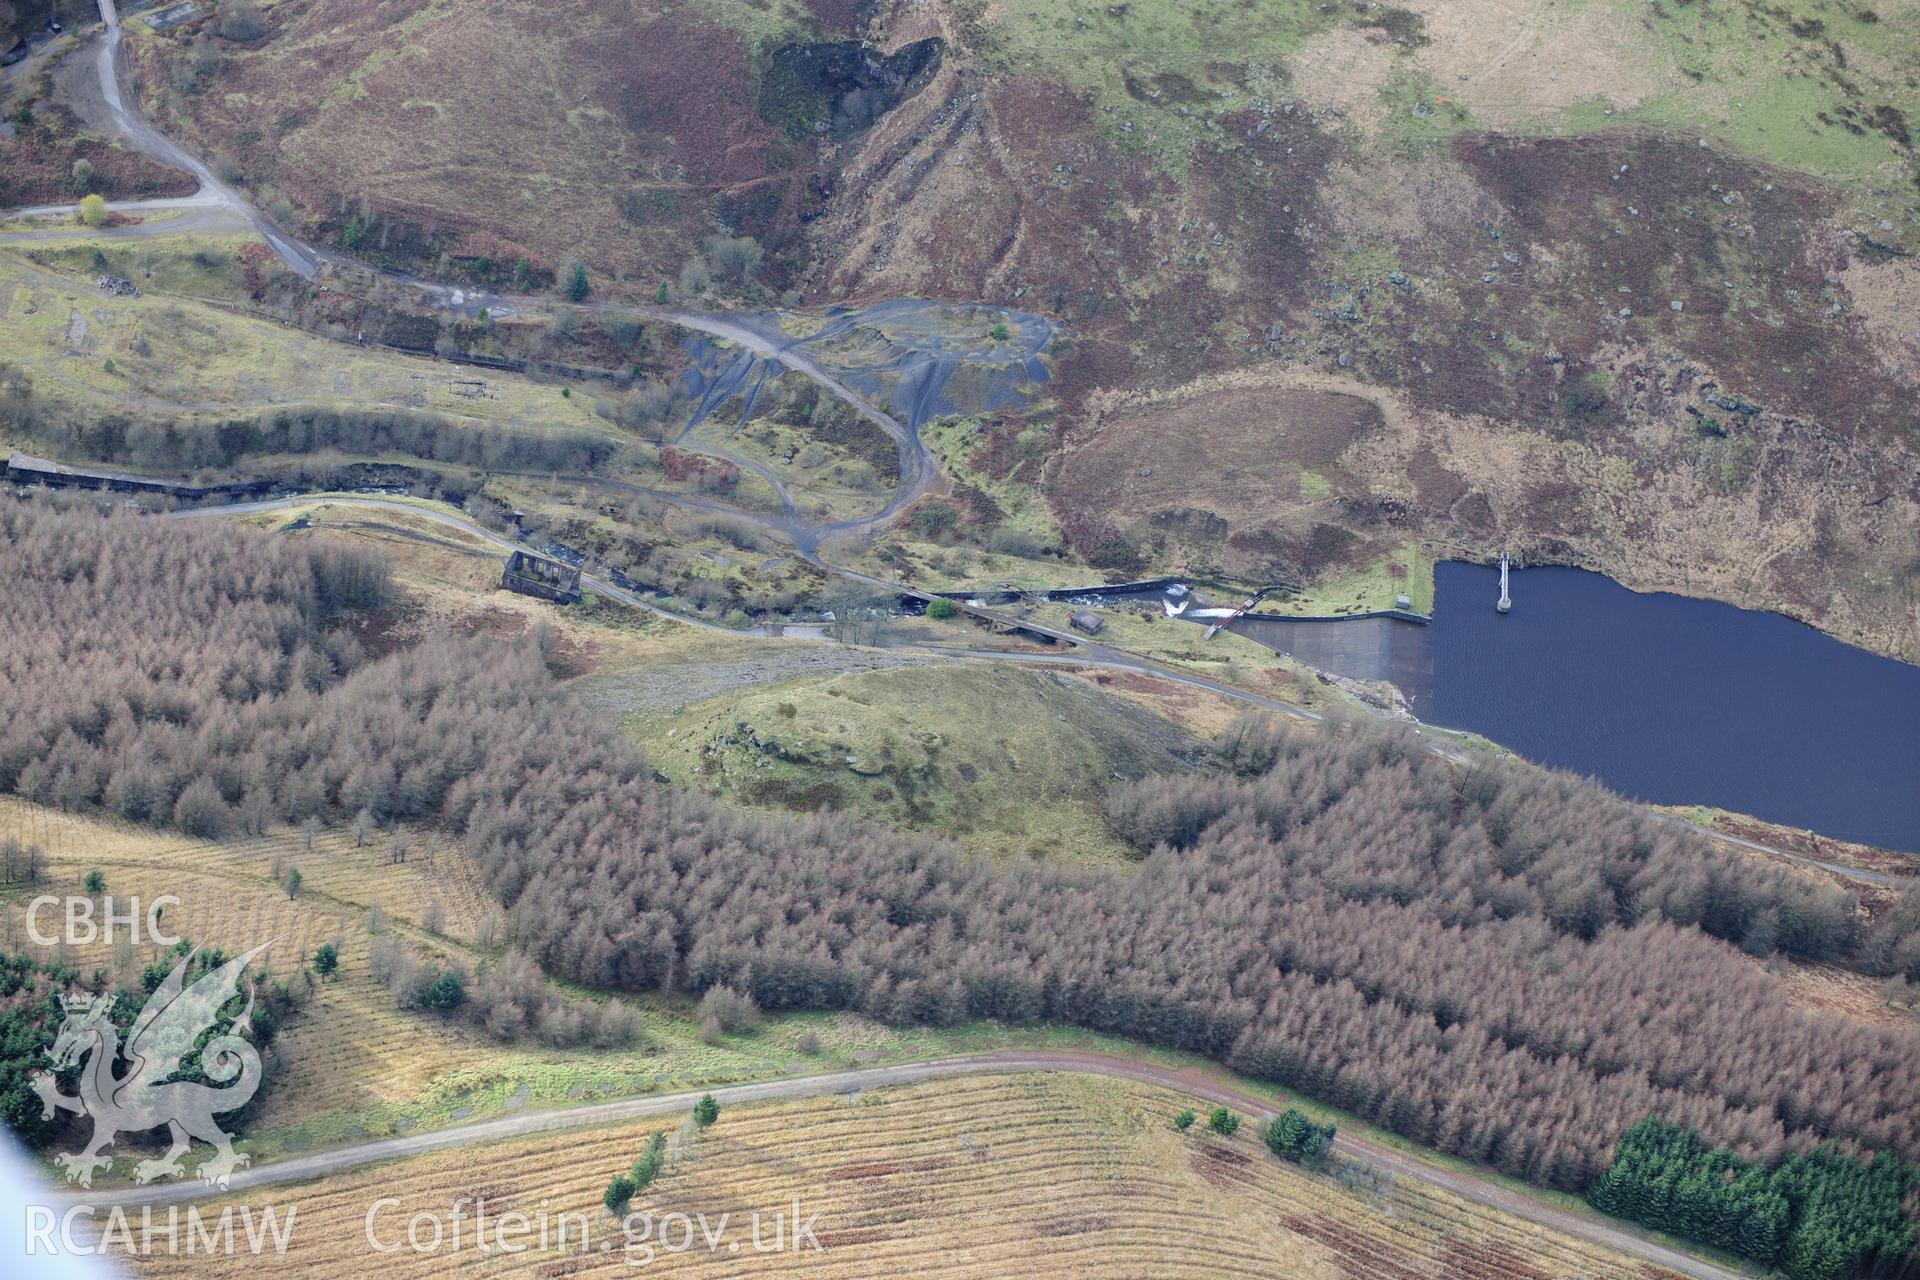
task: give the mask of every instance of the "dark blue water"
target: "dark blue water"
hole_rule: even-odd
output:
[[[1432,696],[1415,703],[1420,716],[1437,724],[1476,731],[1534,761],[1591,775],[1623,794],[1646,802],[1712,805],[1835,837],[1906,851],[1920,851],[1920,668],[1855,649],[1785,617],[1675,595],[1634,593],[1601,575],[1565,568],[1530,568],[1512,573],[1513,612],[1497,615],[1497,569],[1460,563],[1437,565]]]

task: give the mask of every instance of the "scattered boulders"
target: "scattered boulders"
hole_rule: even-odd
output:
[[[1387,718],[1418,723],[1403,693],[1390,682],[1357,679],[1317,670],[1314,674],[1320,683],[1340,689]]]
[[[1710,392],[1705,397],[1709,403],[1719,408],[1745,416],[1753,416],[1762,412],[1761,408],[1738,397],[1726,396]]]

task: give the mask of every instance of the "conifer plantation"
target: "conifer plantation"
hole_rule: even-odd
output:
[[[11,587],[0,599],[0,701],[0,786],[38,802],[76,809],[100,805],[124,818],[170,824],[210,837],[238,826],[252,831],[288,811],[316,812],[317,773],[297,780],[275,771],[281,746],[316,732],[338,734],[345,726],[322,726],[322,698],[361,665],[360,645],[336,624],[345,613],[383,604],[389,587],[384,562],[355,550],[181,522],[113,518],[10,503],[0,507],[0,545],[6,548]],[[328,752],[345,765],[359,754],[344,736]]]
[[[1733,859],[1585,785],[1518,768],[1462,778],[1398,734],[1290,733],[1263,773],[1225,785],[1204,782],[1192,839],[1158,845],[1130,875],[980,864],[935,845],[839,819],[734,814],[658,786],[616,740],[578,735],[537,773],[498,753],[453,789],[445,814],[464,830],[523,941],[550,970],[590,985],[633,990],[730,986],[766,1009],[853,1008],[892,1022],[956,1023],[973,1016],[1068,1023],[1204,1053],[1256,1077],[1284,1082],[1423,1143],[1541,1183],[1577,1191],[1605,1168],[1613,1141],[1653,1113],[1758,1160],[1834,1138],[1867,1149],[1920,1155],[1920,1036],[1790,1009],[1777,983],[1724,936],[1752,939],[1764,919],[1809,955],[1838,955],[1852,948],[1848,898]]]
[[[893,1023],[1060,1022],[1205,1054],[1259,1079],[1281,1082],[1426,1145],[1544,1185],[1584,1192],[1611,1167],[1616,1143],[1650,1115],[1723,1152],[1727,1170],[1777,1166],[1793,1152],[1920,1158],[1920,1034],[1793,1008],[1759,960],[1776,952],[1886,971],[1916,955],[1911,908],[1866,932],[1853,896],[1721,849],[1580,781],[1518,766],[1454,767],[1398,731],[1245,725],[1224,743],[1219,774],[1144,780],[1113,793],[1109,820],[1143,855],[1125,872],[984,863],[940,843],[846,817],[746,813],[661,784],[632,745],[568,704],[535,644],[442,637],[366,662],[339,622],[385,598],[384,571],[364,557],[284,535],[11,506],[0,509],[0,540],[15,575],[0,612],[11,642],[0,665],[0,787],[46,802],[203,831],[354,816],[439,822],[459,837],[508,912],[512,939],[553,976],[612,991],[729,989],[765,1010],[853,1009]]]
[[[1838,1280],[1851,1274],[1908,1275],[1917,1233],[1902,1204],[1920,1182],[1920,1172],[1883,1152],[1870,1161],[1853,1160],[1827,1149],[1794,1155],[1771,1167],[1744,1162],[1723,1149],[1708,1149],[1693,1133],[1650,1117],[1631,1128],[1617,1143],[1613,1164],[1589,1189],[1588,1200],[1607,1212],[1713,1245],[1782,1270],[1793,1280]]]

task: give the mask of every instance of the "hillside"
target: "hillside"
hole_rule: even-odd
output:
[[[365,1242],[365,1205],[388,1196],[376,1223],[383,1244],[416,1213],[447,1214],[453,1195],[485,1195],[488,1213],[584,1214],[590,1241],[585,1257],[570,1248],[488,1258],[472,1249],[469,1210],[466,1248],[422,1256],[407,1249],[378,1261],[394,1277],[439,1276],[456,1260],[463,1275],[519,1275],[550,1268],[585,1276],[648,1274],[712,1276],[717,1260],[729,1275],[864,1277],[886,1274],[985,1280],[1018,1271],[1043,1276],[1288,1277],[1292,1280],[1434,1276],[1460,1280],[1532,1280],[1579,1275],[1587,1280],[1671,1280],[1675,1273],[1528,1224],[1415,1181],[1344,1163],[1332,1173],[1309,1174],[1269,1156],[1248,1128],[1232,1139],[1171,1130],[1170,1117],[1196,1100],[1167,1088],[1066,1074],[991,1077],[725,1109],[714,1128],[693,1142],[634,1208],[648,1214],[648,1232],[628,1255],[620,1227],[599,1205],[606,1179],[630,1163],[653,1131],[673,1132],[680,1116],[515,1141],[490,1150],[484,1175],[473,1168],[471,1152],[454,1151],[337,1175],[269,1198],[298,1215],[302,1275],[326,1278],[361,1274],[374,1255]],[[791,1214],[795,1196],[814,1224],[819,1249],[756,1253],[749,1242],[751,1216],[762,1214],[763,1244],[773,1241],[772,1214]],[[251,1276],[256,1259],[153,1258],[138,1263],[141,1276]],[[723,1242],[680,1250],[676,1228],[654,1240],[650,1225],[676,1213],[703,1214]],[[207,1208],[266,1203],[255,1194],[214,1201]]]
[[[1880,1280],[1920,1274],[1920,867],[1920,733],[1920,0],[173,0],[0,0],[0,1074],[0,1166],[27,1159],[26,1254],[104,1252],[138,1276],[751,1275],[1380,1280]],[[812,1213],[819,1240],[768,1251],[762,1219]],[[201,1228],[234,1210],[225,1257]]]
[[[1632,586],[1677,588],[1785,611],[1854,642],[1910,659],[1920,653],[1914,598],[1920,512],[1908,403],[1920,382],[1920,278],[1900,255],[1920,244],[1920,172],[1908,119],[1920,105],[1920,12],[1907,5],[1547,3],[1522,15],[1491,5],[1195,7],[938,3],[897,10],[687,4],[666,14],[582,4],[556,23],[521,8],[278,0],[259,41],[237,42],[185,27],[137,42],[149,106],[164,124],[225,157],[264,201],[324,241],[419,271],[536,288],[573,257],[631,295],[790,297],[823,302],[920,295],[1038,309],[1064,322],[1051,401],[1001,424],[1039,449],[982,451],[980,474],[1039,485],[1076,552],[1113,571],[1185,570],[1307,585],[1370,570],[1415,538],[1437,553],[1513,551],[1604,570]],[[1199,474],[1165,455],[1164,421],[1201,423],[1188,442],[1247,456],[1231,475]],[[713,237],[752,236],[765,251],[758,268]],[[689,55],[704,68],[696,82],[660,91]]]
[[[760,117],[761,65],[785,42],[851,33],[852,9],[825,1],[818,11],[724,0],[661,9],[618,3],[465,5],[443,0],[377,0],[373,4],[282,0],[268,7],[261,39],[228,40],[214,22],[186,24],[139,49],[144,88],[160,119],[204,140],[254,186],[285,199],[322,237],[388,262],[431,267],[445,254],[470,269],[484,257],[501,283],[551,281],[564,262],[577,257],[607,276],[632,276],[650,292],[657,277],[673,277],[720,220],[745,233],[764,235],[796,222],[812,151]]]
[[[651,714],[636,728],[655,765],[675,781],[739,800],[804,810],[845,809],[948,835],[988,851],[1091,861],[1125,858],[1128,853],[1100,818],[1102,799],[1113,780],[1187,771],[1208,754],[1205,743],[1144,709],[1076,680],[1003,666],[939,664],[915,666],[783,683],[703,700],[669,714]]]
[[[1919,1144],[1910,1018],[1871,1015],[1873,979],[1895,995],[1920,974],[1915,898],[1840,886],[1726,851],[1580,781],[1485,757],[1441,755],[1390,726],[1238,722],[1203,760],[1183,733],[1091,686],[989,671],[973,689],[988,704],[1004,685],[1014,707],[950,759],[923,724],[959,714],[921,683],[930,670],[957,678],[940,696],[963,697],[975,669],[819,647],[840,674],[749,667],[756,638],[714,638],[603,606],[563,609],[489,598],[479,542],[434,534],[425,504],[359,522],[350,502],[259,513],[260,528],[102,513],[40,500],[0,508],[0,531],[20,568],[3,610],[24,643],[0,667],[4,853],[0,938],[17,950],[26,902],[45,887],[181,899],[167,919],[203,946],[241,947],[264,933],[288,944],[270,963],[302,1007],[275,1052],[276,1089],[247,1118],[245,1149],[265,1162],[593,1099],[619,1099],[992,1047],[1078,1049],[1241,1078],[1246,1088],[1330,1107],[1375,1162],[1408,1143],[1458,1162],[1460,1186],[1485,1199],[1496,1175],[1555,1192],[1637,1196],[1645,1174],[1608,1168],[1615,1141],[1651,1113],[1719,1148],[1713,1159],[1781,1162],[1831,1139],[1876,1154],[1878,1186],[1903,1186]],[[700,725],[699,681],[732,655],[773,700],[768,729],[822,776],[844,782],[806,743],[870,752],[917,782],[953,766],[925,813],[888,812],[875,792],[825,815],[753,811],[678,784],[567,694],[562,678],[662,665]],[[970,795],[1041,809],[1063,787],[1141,857],[1136,865],[973,857],[955,842]],[[1867,1197],[1795,1186],[1795,1210],[1740,1249],[1813,1277],[1795,1258],[1837,1240]],[[96,940],[51,948],[90,992],[137,987],[146,953]],[[1873,1234],[1844,1241],[1846,1267],[1872,1268],[1911,1251],[1911,1223],[1877,1190]],[[1615,1210],[1713,1242],[1699,1223],[1616,1199]],[[1349,1232],[1304,1214],[1296,1231],[1339,1253]],[[1863,1185],[1855,1162],[1820,1155],[1819,1179]],[[30,1082],[14,1062],[7,1105],[31,1107]],[[758,758],[706,737],[748,779]],[[1099,852],[1083,831],[1046,854]],[[642,720],[674,699],[640,692]],[[1023,753],[1049,770],[1002,769]],[[371,544],[400,550],[399,572]]]

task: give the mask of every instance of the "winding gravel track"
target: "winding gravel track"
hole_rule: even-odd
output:
[[[105,34],[95,55],[100,92],[116,125],[132,147],[163,163],[189,172],[201,183],[201,191],[189,199],[203,199],[205,204],[226,209],[247,220],[289,268],[310,280],[318,273],[319,258],[282,233],[217,176],[204,162],[160,133],[125,102],[119,77],[122,34],[115,0],[97,0]],[[157,207],[137,202],[124,207]]]
[[[842,1071],[512,1115],[426,1133],[378,1140],[235,1171],[227,1189],[234,1193],[307,1181],[370,1164],[542,1134],[613,1124],[687,1110],[706,1092],[725,1106],[837,1094],[965,1076],[1060,1072],[1097,1076],[1165,1087],[1244,1112],[1258,1124],[1275,1113],[1270,1101],[1225,1085],[1199,1070],[1169,1068],[1118,1056],[1076,1051],[1008,1051]],[[1556,1207],[1531,1194],[1343,1132],[1336,1140],[1336,1150],[1401,1176],[1698,1280],[1749,1280],[1738,1273],[1662,1245],[1625,1228]],[[130,1206],[175,1204],[206,1199],[214,1192],[194,1180],[150,1187],[78,1193],[70,1198],[92,1204]]]
[[[187,234],[229,232],[246,229],[246,219],[219,200],[216,194],[203,191],[192,196],[133,202],[114,202],[108,207],[118,212],[155,213],[174,212],[177,216],[97,229],[72,224],[72,206],[39,206],[9,211],[8,217],[62,219],[60,224],[0,233],[0,245],[46,243],[82,238],[91,239],[139,240]]]
[[[496,534],[473,522],[441,511],[388,499],[364,496],[328,496],[320,497],[305,496],[263,500],[169,512],[168,518],[199,518],[254,514],[323,503],[330,505],[388,510],[405,514],[468,533],[507,553],[518,550],[539,556],[538,550]],[[583,587],[622,604],[701,629],[727,634],[769,637],[780,633],[765,627],[740,630],[665,610],[613,583],[584,572],[581,578]]]
[[[592,311],[623,310],[725,339],[811,379],[885,431],[900,447],[901,480],[892,500],[874,514],[849,521],[813,525],[798,519],[782,485],[773,483],[788,511],[774,517],[682,495],[643,490],[668,502],[727,514],[786,534],[804,557],[822,569],[892,591],[921,595],[913,589],[824,562],[816,552],[823,536],[864,533],[887,523],[929,489],[937,478],[937,467],[917,433],[877,407],[815,361],[793,341],[777,341],[747,323],[721,316],[657,307],[628,307],[592,302],[581,309]],[[137,150],[194,174],[203,185],[193,197],[124,203],[126,209],[185,209],[187,218],[234,218],[252,225],[289,268],[310,279],[323,263],[334,262],[377,271],[369,265],[291,239],[217,177],[206,164],[157,131],[125,103],[119,80],[120,25],[114,0],[97,0],[105,32],[95,57],[100,90],[114,124]],[[1074,659],[1026,656],[1020,660],[1061,661],[1133,671],[1197,687],[1297,717],[1320,718],[1297,707],[1106,649],[1074,634],[1027,621],[1001,618],[985,610],[968,610],[983,619],[1040,633],[1075,647]],[[1857,883],[1897,888],[1911,882],[1905,877],[1842,865],[1780,849],[1656,812],[1656,818],[1733,846],[1815,868]],[[593,589],[624,604],[707,629],[742,633],[668,612],[611,583],[582,576]],[[551,300],[465,293],[466,307],[552,305]],[[393,272],[379,271],[450,306],[454,288]],[[56,228],[0,235],[0,243],[58,239],[73,234],[70,228]],[[451,524],[462,523],[436,512],[377,501]],[[1009,654],[954,650],[953,655],[1005,661]],[[145,234],[183,230],[179,219],[154,224]],[[512,543],[469,524],[468,530],[509,550]],[[763,475],[763,470],[716,448],[713,452]],[[226,511],[267,509],[274,504],[246,504]],[[1430,743],[1436,753],[1457,761],[1463,757]],[[58,205],[25,212],[47,214],[66,211]],[[757,627],[745,634],[772,635],[771,629]],[[143,226],[122,229],[138,236]]]
[[[111,203],[109,208],[125,212],[185,210],[184,217],[101,232],[67,226],[0,234],[0,244],[54,241],[87,235],[134,239],[241,224],[251,226],[291,271],[312,280],[326,263],[351,266],[408,286],[442,304],[476,312],[484,307],[498,313],[556,306],[552,299],[463,290],[368,264],[303,242],[284,232],[193,154],[158,131],[127,103],[120,78],[122,33],[115,0],[97,0],[104,31],[93,56],[100,93],[110,121],[130,146],[158,161],[193,174],[201,188],[191,197]],[[889,522],[936,483],[937,467],[918,435],[819,365],[793,341],[777,341],[748,324],[722,316],[658,307],[589,302],[576,309],[591,312],[617,311],[631,313],[724,339],[812,380],[886,432],[900,449],[900,481],[891,500],[875,513],[852,520],[815,524],[800,519],[781,483],[762,467],[713,446],[699,446],[767,479],[788,509],[784,517],[745,515],[784,534],[810,555],[825,537],[865,533]],[[17,211],[26,217],[71,215],[75,206],[54,205]]]
[[[553,299],[467,290],[384,269],[299,240],[280,229],[200,159],[158,131],[128,104],[121,85],[121,29],[115,0],[97,0],[104,31],[93,53],[97,82],[108,120],[130,146],[158,161],[191,173],[201,185],[191,197],[112,203],[109,208],[124,212],[183,211],[183,217],[101,231],[62,226],[0,234],[0,244],[54,241],[90,234],[132,239],[224,226],[250,225],[289,269],[310,280],[328,263],[371,272],[421,293],[438,305],[476,313],[484,308],[496,314],[559,306]],[[715,445],[691,446],[755,473],[770,484],[786,509],[781,516],[739,511],[736,515],[782,534],[811,560],[824,538],[845,535],[862,536],[890,522],[937,483],[938,467],[917,432],[875,405],[812,358],[796,339],[778,339],[750,324],[729,317],[663,307],[591,302],[573,308],[588,313],[625,312],[717,337],[814,381],[892,437],[899,451],[899,481],[889,502],[872,514],[842,521],[811,522],[801,519],[784,485],[767,468]],[[71,215],[74,206],[42,206],[17,212],[29,216]],[[677,501],[679,495],[659,494],[664,500]],[[697,502],[708,509],[731,510]]]
[[[1289,703],[1101,645],[1076,634],[1025,619],[1007,617],[984,608],[962,605],[964,611],[987,622],[1043,634],[1072,647],[1072,653],[1028,653],[938,645],[915,645],[910,647],[954,659],[1052,665],[1125,671],[1196,688],[1297,719],[1318,722],[1326,717]],[[401,512],[469,533],[502,550],[538,551],[492,532],[468,520],[442,511],[383,498],[356,495],[291,497],[172,512],[171,518],[206,518],[288,509],[320,502]],[[1825,861],[1705,827],[1656,810],[1646,810],[1652,818],[1726,844],[1822,871],[1855,883],[1900,888],[1912,883],[1909,878]],[[582,572],[582,586],[612,600],[684,624],[732,636],[825,641],[821,628],[807,627],[734,629],[660,608],[641,597],[595,575]],[[838,574],[889,591],[931,599],[927,593],[885,580],[813,561]],[[1470,758],[1430,740],[1426,749],[1456,764],[1470,764]],[[1452,736],[1456,731],[1421,725],[1421,732]]]
[[[1324,717],[1293,705],[1088,642],[1072,634],[1022,619],[1006,618],[983,609],[966,606],[970,613],[998,624],[1046,634],[1078,647],[1073,654],[1039,654],[952,646],[916,645],[911,647],[950,658],[1048,664],[1121,670],[1163,679],[1212,692],[1298,718],[1317,721]],[[538,551],[449,512],[375,496],[303,495],[168,512],[167,518],[190,519],[248,515],[318,504],[386,510],[404,514],[468,533],[505,552],[519,550],[538,555]],[[583,571],[582,587],[623,604],[678,622],[727,635],[823,641],[825,636],[819,627],[733,628],[666,610],[603,578]],[[923,594],[895,583],[842,570],[843,575],[889,590],[911,595]]]
[[[930,453],[915,432],[873,404],[811,358],[795,341],[777,342],[750,326],[721,316],[659,308],[620,307],[648,317],[722,338],[809,378],[885,432],[900,449],[900,479],[893,498],[878,512],[854,520],[811,525],[791,518],[788,533],[803,552],[812,553],[824,537],[846,534],[861,534],[887,524],[934,485],[938,472]]]
[[[934,484],[938,470],[918,434],[864,398],[797,347],[725,317],[660,308],[601,305],[582,309],[626,311],[725,339],[809,378],[885,431],[900,448],[901,481],[886,506],[866,518],[810,525],[791,511],[783,519],[697,502],[784,531],[807,559],[829,570],[887,590],[919,594],[901,585],[823,563],[816,551],[823,536],[865,533],[890,521]],[[202,187],[192,198],[116,203],[121,210],[184,209],[183,218],[119,229],[124,236],[158,235],[241,221],[252,226],[290,269],[311,280],[326,262],[373,268],[289,238],[195,157],[154,129],[125,103],[119,80],[120,26],[114,0],[98,0],[106,33],[95,56],[101,91],[118,129],[137,150],[195,175]],[[1033,1071],[1071,1071],[1170,1086],[1263,1117],[1271,1112],[1259,1099],[1190,1074],[1120,1058],[1081,1053],[1039,1052],[980,1055],[712,1089],[727,1104],[808,1096],[963,1075]],[[234,1191],[317,1178],[336,1171],[428,1152],[681,1110],[697,1097],[689,1092],[501,1118],[424,1134],[372,1142],[240,1171],[231,1180]],[[1739,1280],[1738,1274],[1614,1227],[1562,1210],[1523,1192],[1353,1137],[1341,1136],[1339,1147],[1380,1167],[1700,1280]],[[1075,634],[971,609],[983,619],[1046,634],[1076,647],[1072,655],[1036,655],[929,645],[929,651],[956,659],[1054,664],[1122,670],[1180,683],[1298,718],[1322,718],[1298,707],[1093,644]],[[1655,813],[1655,817],[1730,844],[1820,869],[1857,882],[1898,886],[1899,877],[1832,864]],[[529,549],[448,513],[376,498],[326,497],[330,504],[395,510],[469,533],[502,550]],[[738,636],[743,632],[666,611],[600,577],[582,574],[583,585],[611,600],[694,626]],[[169,1185],[95,1197],[132,1205],[175,1203],[204,1197],[199,1184]],[[224,516],[302,506],[317,499],[301,497],[174,513],[177,517]],[[466,294],[464,305],[551,306],[551,299]],[[450,305],[452,288],[384,270],[383,274]],[[61,239],[77,233],[70,227],[0,235],[0,244]],[[1430,742],[1429,750],[1456,761],[1464,758]],[[56,216],[69,210],[54,206],[25,212]],[[782,633],[757,627],[743,634],[769,636]]]

